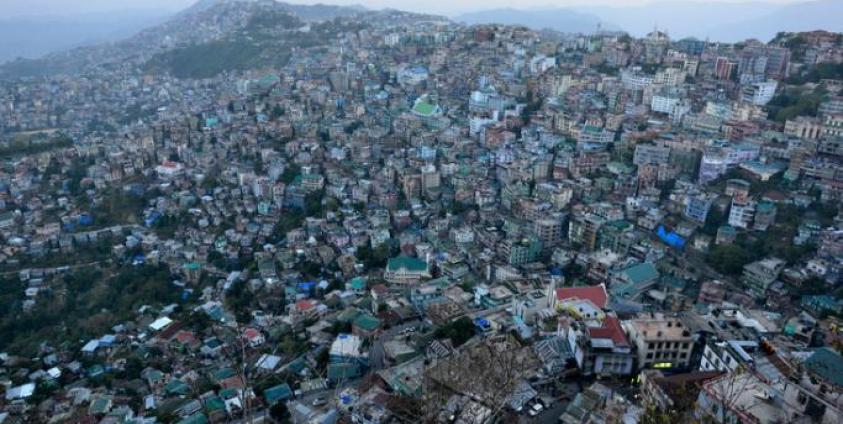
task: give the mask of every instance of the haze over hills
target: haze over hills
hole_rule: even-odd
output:
[[[145,30],[153,29],[170,19],[193,15],[212,8],[216,5],[230,1],[246,3],[260,0],[200,0],[192,6],[178,13],[163,9],[131,10],[73,15],[18,16],[0,19],[0,64],[19,58],[28,59],[36,59],[48,54],[76,48],[125,40]],[[310,6],[277,2],[279,9],[289,11],[305,22],[328,20],[341,16],[346,16],[366,10],[361,6],[338,6],[323,4]]]
[[[276,7],[281,10],[285,10],[295,15],[300,19],[304,21],[321,21],[333,19],[337,17],[348,16],[368,10],[365,7],[358,5],[343,6],[330,4],[322,4],[322,3],[311,5],[288,3],[276,0],[200,0],[178,14],[180,16],[195,14],[207,10],[224,3],[266,3],[270,1],[274,2]]]
[[[519,10],[515,9],[491,9],[457,16],[453,20],[469,24],[488,23],[521,24],[536,29],[550,29],[563,32],[594,33],[597,29],[626,31],[636,36],[643,36],[655,27],[667,31],[672,38],[694,37],[719,41],[738,41],[753,37],[767,42],[779,31],[804,31],[818,29],[843,32],[843,0],[817,0],[787,5],[760,2],[744,3],[703,3],[661,2],[638,6],[578,6],[563,8]],[[317,22],[367,11],[363,6],[305,5],[291,4],[269,0],[201,0],[182,12],[154,11],[111,12],[73,17],[23,17],[0,20],[0,64],[22,57],[27,60],[11,62],[11,68],[18,69],[12,74],[41,74],[52,69],[39,70],[40,65],[30,60],[49,54],[65,55],[65,60],[55,61],[47,68],[59,66],[64,71],[78,67],[79,58],[67,57],[66,50],[86,46],[103,49],[102,43],[130,44],[148,46],[175,32],[186,23],[184,19],[226,4],[234,8],[250,5],[271,4],[273,8],[292,13],[303,22]],[[191,37],[189,33],[175,37],[183,41]],[[193,27],[197,34],[202,34],[202,27]],[[9,74],[7,66],[0,74]]]
[[[381,18],[399,22],[402,18],[430,20],[429,15],[389,11],[369,11],[358,6],[296,5],[270,0],[202,0],[164,22],[141,31],[130,37],[114,43],[93,45],[49,54],[39,59],[19,59],[0,66],[0,78],[30,77],[57,74],[72,74],[100,69],[135,65],[152,70],[171,73],[178,77],[200,78],[213,76],[226,71],[267,66],[281,66],[289,59],[291,50],[324,46],[336,39],[337,32],[348,29],[343,23],[333,22],[335,18],[365,13],[372,15],[366,22],[376,22]]]
[[[39,16],[0,18],[0,64],[19,57],[33,59],[51,53],[77,47],[115,41],[127,38],[142,30],[165,21],[172,14],[162,10],[142,10],[67,16]]]
[[[525,25],[536,30],[549,29],[569,33],[584,33],[589,34],[595,32],[599,28],[613,30],[619,29],[616,25],[604,23],[600,18],[592,14],[584,13],[569,9],[537,10],[522,10],[508,8],[504,9],[494,9],[464,14],[453,18],[458,22],[462,22],[470,25],[488,23]]]
[[[836,0],[817,0],[792,4],[779,4],[760,2],[740,3],[660,2],[637,6],[574,6],[562,8],[519,10],[514,9],[481,11],[457,16],[455,20],[470,23],[499,23],[522,24],[534,29],[550,28],[566,32],[593,32],[599,21],[604,29],[620,29],[636,36],[643,36],[657,27],[668,32],[672,38],[696,37],[702,39],[731,42],[753,38],[768,41],[779,31],[805,31],[819,29],[831,31],[843,31],[843,2]]]
[[[778,31],[792,32],[811,31],[820,29],[835,32],[843,32],[843,1],[835,0],[821,0],[791,5],[777,9],[771,13],[751,20],[742,21],[728,27],[715,27],[714,33],[720,32],[731,35],[732,39],[743,39],[753,37],[766,41],[772,39]]]

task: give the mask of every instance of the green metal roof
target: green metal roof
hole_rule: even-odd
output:
[[[354,309],[350,308],[345,310],[344,310],[337,315],[336,319],[340,322],[353,322],[360,314],[359,310]]]
[[[805,362],[805,367],[811,372],[823,379],[839,387],[843,387],[843,356],[828,348],[819,348]]]
[[[360,277],[354,277],[350,282],[351,287],[356,290],[361,290],[365,289],[366,285],[366,280]]]
[[[217,396],[212,396],[205,399],[204,404],[205,410],[210,412],[220,410],[225,410],[225,405],[224,401]]]
[[[231,368],[222,368],[213,372],[211,377],[217,382],[235,376],[236,372]]]
[[[287,383],[285,383],[278,385],[274,386],[264,391],[264,396],[268,404],[273,404],[277,402],[285,400],[291,397],[293,393],[290,387]]]
[[[427,269],[427,263],[419,259],[406,256],[398,256],[398,257],[389,259],[387,267],[389,271],[395,271],[403,268],[412,271],[423,271]]]
[[[239,396],[239,393],[236,389],[232,388],[228,388],[219,391],[219,396],[224,399],[228,400]]]
[[[639,284],[657,279],[660,275],[652,263],[641,263],[628,268],[623,271],[630,281],[635,284]]]
[[[89,407],[89,412],[94,415],[105,414],[108,410],[111,404],[111,398],[108,396],[102,396],[94,399],[91,403]]]
[[[178,422],[178,424],[207,424],[208,420],[206,416],[205,415],[200,413],[201,414],[196,414],[186,418]]]
[[[829,295],[813,295],[809,296],[803,296],[802,301],[803,305],[817,309],[829,310],[830,311],[835,311],[841,308],[841,302],[833,296]]]
[[[633,224],[628,221],[623,219],[622,219],[610,221],[604,225],[608,226],[613,227],[619,230],[623,230],[632,229],[633,225]]]
[[[380,327],[380,320],[368,314],[364,314],[359,316],[354,320],[353,325],[361,328],[367,331],[373,331]]]
[[[178,379],[174,379],[170,381],[165,385],[165,391],[170,394],[183,394],[181,395],[187,394],[190,390],[189,386],[184,382]]]
[[[436,110],[436,106],[427,102],[422,101],[415,104],[413,111],[424,116],[429,116],[433,114]]]
[[[334,363],[327,366],[327,377],[332,380],[336,381],[342,379],[354,378],[362,374],[359,364],[353,363]]]

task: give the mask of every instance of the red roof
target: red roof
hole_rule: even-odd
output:
[[[388,288],[383,284],[376,284],[372,289],[375,293],[379,294],[383,294],[387,292],[388,290]]]
[[[305,299],[298,301],[296,304],[296,308],[301,311],[305,311],[311,309],[313,306],[312,300]]]
[[[189,331],[179,331],[176,335],[175,337],[179,343],[184,344],[194,343],[195,339],[195,337],[193,333]]]
[[[245,337],[249,339],[254,339],[259,337],[261,333],[257,330],[253,328],[247,328],[244,332]]]
[[[593,328],[589,327],[588,332],[591,339],[611,339],[615,346],[624,347],[629,345],[628,341],[619,321],[616,316],[607,315],[603,323],[602,327]]]
[[[556,289],[557,299],[561,301],[572,299],[589,300],[596,306],[602,309],[606,308],[608,300],[608,296],[604,284],[594,286],[576,287],[566,287]]]

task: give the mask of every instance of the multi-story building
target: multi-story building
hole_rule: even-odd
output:
[[[753,229],[761,231],[765,231],[774,224],[776,215],[777,209],[774,203],[767,201],[762,201],[757,204],[753,224]]]
[[[700,185],[706,184],[717,179],[722,175],[726,173],[730,164],[727,158],[720,152],[707,152],[703,156],[700,163],[698,180]]]
[[[637,241],[634,232],[634,226],[631,222],[624,220],[616,220],[609,222],[600,228],[598,236],[598,244],[600,249],[607,249],[619,255],[626,255],[631,247]]]
[[[843,136],[843,114],[830,114],[825,116],[823,123],[823,135],[828,138],[834,137],[838,137]]]
[[[702,194],[698,194],[696,195],[690,195],[686,197],[686,203],[684,211],[685,216],[690,219],[699,223],[705,223],[709,211],[714,199],[710,196]]]
[[[729,80],[735,72],[738,66],[737,62],[735,62],[726,57],[718,57],[715,62],[715,66],[714,73],[717,78],[723,80]]]
[[[597,237],[599,230],[605,222],[605,219],[598,215],[591,213],[575,214],[573,217],[569,226],[568,238],[571,243],[582,245],[587,250],[591,251],[596,247]]]
[[[501,242],[500,245],[501,252],[511,266],[520,266],[537,260],[542,250],[542,244],[536,236],[523,239],[508,239]]]
[[[726,183],[725,192],[724,190],[725,195],[732,197],[732,199],[740,203],[744,203],[748,200],[750,192],[750,183],[744,180],[740,179],[729,179]]]
[[[653,112],[668,114],[672,114],[675,107],[680,103],[680,98],[677,96],[664,93],[666,94],[662,94],[654,95],[652,98],[650,107]]]
[[[533,230],[540,241],[543,248],[551,248],[557,246],[562,241],[563,233],[563,221],[561,216],[553,216],[545,218],[537,219],[533,222]]]
[[[751,366],[753,361],[753,356],[759,349],[759,342],[751,340],[734,340],[724,341],[712,340],[705,344],[699,367],[703,371],[733,371],[742,366]]]
[[[607,315],[599,327],[586,327],[586,333],[588,342],[583,369],[585,373],[603,376],[627,376],[633,373],[634,360],[631,345],[628,340],[617,317],[613,315]]]
[[[645,144],[637,144],[635,148],[633,159],[633,163],[636,165],[656,165],[667,164],[669,160],[671,151],[670,147]]]
[[[757,297],[763,297],[769,287],[778,277],[785,266],[785,262],[777,258],[768,258],[759,261],[753,262],[744,266],[743,270],[742,279],[743,284],[747,287],[751,294]]]
[[[728,224],[733,227],[738,228],[746,229],[750,228],[754,218],[756,209],[756,204],[753,200],[748,200],[744,202],[740,202],[733,199],[729,213]]]
[[[779,83],[773,79],[769,81],[752,83],[744,86],[742,90],[742,100],[745,102],[760,106],[763,106],[770,102],[774,96]]]
[[[814,140],[819,138],[823,133],[824,127],[819,119],[815,118],[800,116],[786,121],[784,132],[787,135],[798,137],[803,139]]]
[[[655,313],[623,322],[629,336],[636,349],[637,364],[639,368],[656,368],[660,369],[673,368],[688,368],[694,343],[693,335],[682,323],[678,318]]]

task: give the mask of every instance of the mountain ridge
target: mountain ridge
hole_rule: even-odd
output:
[[[667,32],[674,39],[690,37],[728,42],[737,42],[752,38],[768,41],[779,31],[800,31],[820,29],[836,32],[843,32],[843,2],[836,0],[812,0],[790,4],[767,3],[762,1],[743,3],[718,3],[666,1],[633,6],[597,5],[521,9],[513,8],[480,10],[455,16],[454,20],[471,24],[490,23],[503,23],[524,25],[537,30],[547,27],[565,32],[593,32],[599,22],[602,29],[621,30],[635,36],[644,36],[655,28]],[[546,23],[553,21],[561,23],[555,27]],[[567,27],[584,31],[566,30]]]
[[[337,18],[349,17],[364,13],[373,14],[369,22],[376,22],[378,16],[417,16],[419,20],[430,16],[406,12],[370,11],[359,6],[297,5],[271,0],[201,0],[162,23],[142,30],[130,37],[118,41],[51,53],[36,59],[20,59],[0,65],[0,78],[40,77],[58,74],[74,74],[102,67],[118,67],[130,64],[186,76],[207,77],[226,70],[239,69],[245,66],[276,66],[284,63],[291,49],[313,47],[331,42],[334,29],[330,23]],[[177,53],[203,60],[215,55],[210,72],[199,72],[198,65],[180,60]],[[190,72],[179,72],[182,67],[192,68]],[[225,52],[229,57],[216,55],[218,51]],[[293,38],[300,44],[289,44]],[[224,63],[231,58],[232,64]]]
[[[452,18],[457,22],[462,22],[470,25],[491,23],[511,25],[523,25],[535,30],[549,29],[567,33],[583,33],[590,34],[600,29],[618,29],[615,25],[605,22],[593,14],[581,13],[569,8],[553,9],[549,15],[547,9],[529,9],[499,8],[463,14]]]

